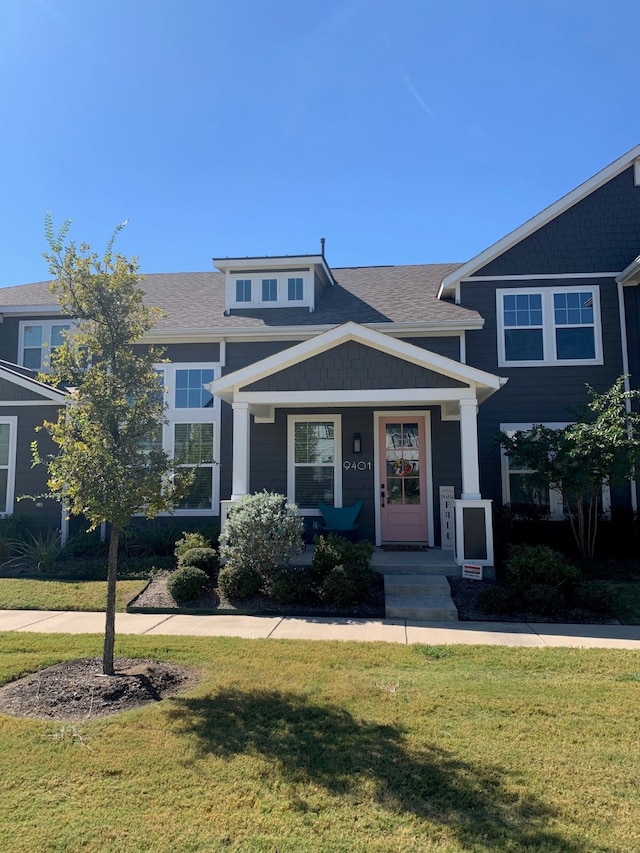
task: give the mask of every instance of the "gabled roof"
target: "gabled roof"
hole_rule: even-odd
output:
[[[440,297],[455,294],[458,284],[464,279],[468,278],[505,252],[563,213],[599,188],[633,164],[636,166],[636,184],[640,183],[640,144],[632,149],[576,188],[513,231],[455,270],[444,276],[438,295]]]
[[[68,396],[67,392],[63,390],[59,390],[39,381],[33,376],[33,372],[18,365],[0,359],[0,378],[12,384],[30,391],[43,398],[61,404],[65,404]]]
[[[350,341],[354,341],[373,348],[392,356],[440,373],[476,389],[478,397],[482,401],[506,383],[507,379],[500,377],[391,337],[381,332],[364,327],[352,322],[348,322],[315,337],[231,373],[215,381],[209,387],[213,392],[229,403],[233,400],[235,392],[249,385]]]

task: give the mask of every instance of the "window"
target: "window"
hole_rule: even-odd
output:
[[[339,416],[306,415],[308,416],[289,416],[288,423],[289,431],[288,454],[288,498],[309,514],[320,514],[316,504],[321,500],[329,505],[338,507],[342,505],[341,479],[341,422]]]
[[[565,287],[540,290],[497,290],[498,331],[498,362],[500,366],[532,366],[566,364],[602,363],[602,351],[599,306],[599,291],[597,287]]]
[[[252,299],[252,283],[250,279],[238,279],[236,282],[236,302],[240,303],[245,302],[251,303]]]
[[[303,279],[300,277],[295,277],[293,278],[288,278],[288,301],[303,301]]]
[[[557,490],[542,490],[532,482],[533,470],[520,466],[517,459],[511,458],[501,451],[502,486],[503,504],[510,504],[517,514],[527,515],[526,507],[536,507],[552,520],[563,520],[565,516],[565,510],[561,493]],[[500,425],[500,431],[512,435],[518,431],[532,429],[534,423],[511,423]],[[604,484],[602,489],[601,510],[606,513],[611,509],[610,487]],[[565,423],[546,423],[542,425],[552,429],[561,429],[569,425]]]
[[[274,277],[269,279],[262,279],[262,302],[276,302],[278,297],[278,281]]]
[[[16,444],[17,428],[17,416],[0,417],[0,516],[9,515],[13,512],[15,473]]]
[[[165,387],[165,398],[167,405],[165,412],[166,423],[143,444],[147,451],[162,447],[170,457],[177,459],[180,467],[195,468],[195,478],[187,494],[175,509],[176,514],[192,515],[201,513],[208,515],[218,512],[219,494],[220,416],[220,401],[212,396],[207,386],[219,375],[219,364],[176,363],[156,364],[160,381]]]
[[[20,323],[20,347],[19,362],[22,366],[34,370],[46,370],[49,365],[50,354],[54,349],[62,344],[64,340],[64,331],[69,330],[72,324],[50,321],[38,323]]]

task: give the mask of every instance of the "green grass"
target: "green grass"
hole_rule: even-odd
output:
[[[611,608],[614,614],[623,624],[634,625],[640,624],[640,581],[605,581],[599,583],[609,594],[611,599]]]
[[[64,581],[0,578],[0,609],[22,609],[96,611],[104,610],[106,605],[106,581]],[[119,580],[116,589],[116,606],[119,611],[123,611],[127,603],[145,586],[146,581]]]
[[[629,651],[456,647],[441,655],[437,647],[291,641],[119,636],[116,654],[168,660],[200,668],[203,681],[190,693],[138,711],[75,725],[0,717],[0,832],[3,853],[154,852],[365,853],[531,851],[537,853],[616,853],[640,850],[640,744],[638,726],[640,654]],[[102,638],[8,633],[0,636],[0,682],[65,658],[100,654]]]

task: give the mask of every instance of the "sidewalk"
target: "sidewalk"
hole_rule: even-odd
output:
[[[228,636],[253,639],[297,639],[372,642],[379,641],[406,644],[468,644],[531,647],[566,647],[640,649],[640,626],[527,623],[471,622],[421,622],[402,619],[376,620],[341,618],[314,618],[145,614],[117,613],[116,618],[116,634],[192,636]],[[0,631],[83,634],[104,632],[104,614],[99,612],[0,610]]]

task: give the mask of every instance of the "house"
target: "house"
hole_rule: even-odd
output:
[[[344,507],[362,500],[359,532],[377,543],[416,543],[455,549],[456,560],[493,564],[492,506],[541,500],[555,517],[563,517],[557,495],[533,495],[527,481],[529,472],[512,467],[495,440],[498,433],[541,423],[560,425],[571,420],[570,409],[586,401],[586,381],[602,392],[623,372],[637,388],[640,369],[640,257],[640,151],[637,147],[467,263],[331,269],[323,248],[315,255],[214,259],[215,272],[146,275],[142,282],[149,304],[160,304],[167,314],[147,339],[166,348],[167,423],[163,428],[163,446],[198,469],[192,490],[174,513],[187,521],[224,516],[230,504],[248,492],[266,489],[282,492],[298,504],[311,534],[319,519],[318,501]],[[44,282],[0,289],[0,512],[36,515],[42,524],[63,525],[60,507],[46,500],[16,502],[16,496],[43,492],[44,473],[31,468],[29,448],[36,425],[65,403],[65,395],[37,381],[36,375],[72,318],[61,317]],[[617,494],[603,493],[603,503],[636,509],[635,487]],[[182,453],[196,442],[197,456]]]

